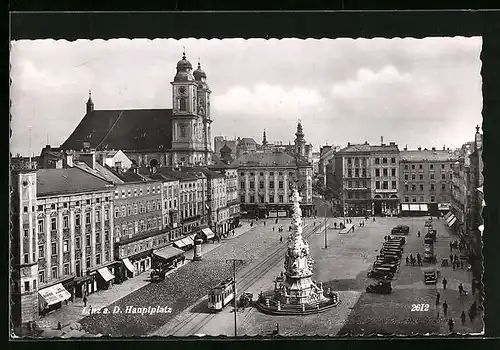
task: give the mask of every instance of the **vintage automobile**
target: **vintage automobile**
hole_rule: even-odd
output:
[[[410,230],[409,226],[405,225],[397,225],[391,230],[391,234],[394,235],[402,234],[404,235],[408,235]]]
[[[396,236],[392,237],[392,236],[386,241],[390,243],[397,242],[403,246],[406,242],[405,238],[400,236]]]
[[[436,284],[440,274],[439,270],[433,268],[429,268],[431,269],[424,270],[424,283],[427,284]]]
[[[157,282],[164,281],[165,279],[166,271],[165,269],[155,268],[157,269],[153,269],[150,275],[150,278],[152,282]]]
[[[373,268],[372,270],[368,272],[367,277],[376,279],[385,280],[389,280],[393,279],[394,275],[395,274],[389,270],[391,269],[383,268]]]
[[[401,250],[397,250],[391,249],[382,248],[380,251],[381,254],[385,255],[398,256],[396,257],[401,258],[402,254],[402,252]]]
[[[386,263],[397,263],[401,260],[396,256],[392,255],[379,255],[376,257],[376,261],[380,261]]]
[[[396,273],[398,266],[398,264],[392,264],[375,262],[373,265],[374,270],[375,269],[380,268],[385,268],[389,269],[390,272],[395,273]]]
[[[240,296],[239,300],[238,305],[243,308],[250,306],[252,306],[251,305],[253,301],[253,294],[251,293],[244,293]]]
[[[403,246],[397,243],[384,243],[383,246],[383,248],[399,250],[403,251],[404,250]]]
[[[392,291],[391,281],[376,281],[376,282],[369,284],[366,288],[366,292],[371,293],[386,294],[390,294]]]

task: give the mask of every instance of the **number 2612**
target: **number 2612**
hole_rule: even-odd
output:
[[[412,304],[411,307],[411,311],[429,311],[429,304]]]

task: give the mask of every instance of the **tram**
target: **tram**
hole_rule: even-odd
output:
[[[212,311],[220,311],[229,303],[235,298],[235,291],[233,290],[234,282],[233,278],[228,278],[219,283],[219,284],[210,290],[208,294],[208,308]]]

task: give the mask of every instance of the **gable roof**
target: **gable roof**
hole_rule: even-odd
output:
[[[95,110],[87,113],[77,127],[60,148],[66,150],[81,150],[84,141],[89,142],[91,148],[98,150],[154,150],[163,151],[171,149],[172,127],[171,117],[172,113],[172,109],[132,109],[128,110]]]
[[[111,183],[116,184],[121,184],[125,182],[118,177],[106,166],[102,166],[99,162],[95,162],[95,169],[83,162],[74,162],[74,167],[78,168],[102,179]]]
[[[78,168],[72,167],[73,168],[51,169],[41,169],[37,170],[37,196],[78,193],[92,191],[105,190],[114,187],[111,183]]]

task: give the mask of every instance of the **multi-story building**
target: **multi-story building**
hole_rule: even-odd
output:
[[[240,218],[240,200],[238,188],[238,170],[234,165],[220,163],[216,163],[211,169],[221,172],[225,177],[226,187],[226,196],[227,206],[229,211],[228,230],[231,230],[238,227]]]
[[[370,160],[371,150],[370,146],[367,142],[363,144],[354,144],[348,143],[347,147],[340,150],[335,154],[335,173],[338,178],[338,182],[341,187],[341,195],[343,202],[344,212],[346,216],[364,216],[370,214],[372,209],[371,186],[371,164]]]
[[[388,215],[392,216],[398,214],[399,202],[399,148],[394,142],[390,142],[388,146],[382,142],[381,145],[370,145],[370,152],[371,173],[372,205],[371,213],[374,215]]]
[[[406,148],[400,152],[400,185],[401,211],[406,214],[415,215],[418,213],[425,216],[428,212],[432,215],[439,215],[438,206],[440,204],[445,207],[450,205],[451,199],[453,172],[453,167],[457,159],[453,152],[448,149],[438,150],[434,147],[430,150],[419,147],[418,150],[407,150]]]
[[[16,172],[13,177],[14,194],[12,199],[13,207],[12,252],[13,257],[12,272],[12,280],[13,318],[16,323],[23,323],[34,320],[42,313],[61,306],[62,301],[110,287],[114,276],[116,265],[113,258],[113,218],[111,214],[113,209],[113,184],[80,169],[74,168],[42,169],[36,171]]]
[[[301,208],[305,216],[312,215],[312,165],[302,157],[298,156],[294,157],[283,152],[261,153],[247,153],[235,160],[231,165],[238,168],[239,178],[239,190],[241,209],[249,214],[261,217],[272,216],[291,216],[292,203],[290,199],[291,193],[290,186],[298,182],[302,197]]]
[[[470,224],[469,215],[471,211],[470,188],[471,190],[470,167],[470,156],[473,150],[473,142],[468,142],[461,147],[458,158],[453,167],[452,191],[451,200],[451,211],[456,219],[451,218],[448,222],[449,226],[453,227],[460,236],[465,235],[465,233],[469,231]]]

